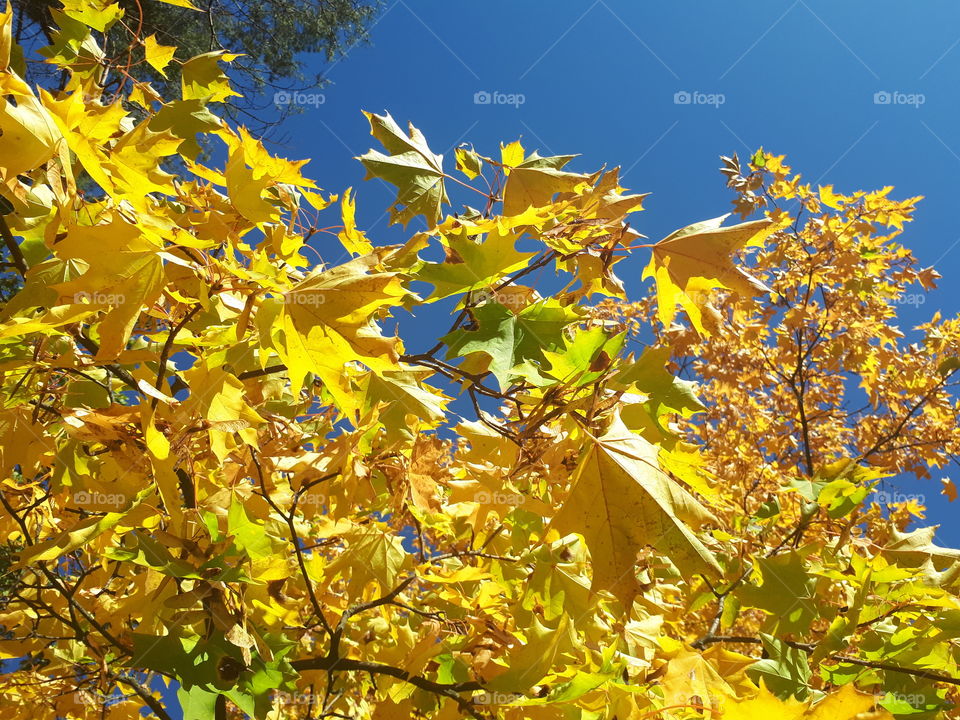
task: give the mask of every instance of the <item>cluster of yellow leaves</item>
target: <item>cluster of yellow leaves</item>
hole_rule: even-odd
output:
[[[842,195],[831,186],[810,188],[779,157],[759,153],[745,169],[736,158],[724,158],[728,185],[738,193],[733,204],[744,217],[765,207],[777,230],[771,243],[758,246],[750,272],[769,289],[761,299],[712,289],[706,301],[721,310],[707,337],[694,307],[686,326],[649,299],[632,305],[602,303],[595,316],[637,331],[656,317],[668,322],[653,325],[656,336],[700,380],[705,412],[687,422],[687,438],[710,447],[703,457],[710,472],[724,488],[713,510],[734,533],[749,584],[733,590],[720,609],[705,594],[703,610],[688,619],[692,635],[716,615],[720,634],[751,637],[758,632],[786,633],[787,640],[818,636],[816,656],[867,649],[870,660],[909,659],[919,669],[956,675],[960,655],[939,643],[955,643],[960,569],[957,552],[933,544],[934,528],[914,528],[924,516],[923,498],[942,492],[952,502],[957,491],[948,477],[933,486],[929,483],[960,451],[960,405],[953,391],[960,355],[960,319],[943,319],[939,312],[907,334],[897,326],[898,307],[922,305],[914,299],[933,288],[939,276],[932,268],[920,268],[910,251],[896,241],[919,199],[892,200],[891,189]],[[938,692],[918,677],[903,680],[899,693],[908,700],[885,704],[897,713],[952,717],[948,709],[957,700],[956,689]],[[878,677],[874,668],[845,675],[869,683]],[[794,216],[783,210],[791,201],[800,205]],[[913,487],[909,478],[928,481]]]

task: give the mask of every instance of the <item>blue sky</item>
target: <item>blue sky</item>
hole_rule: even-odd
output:
[[[636,228],[655,241],[681,225],[727,212],[731,196],[717,170],[721,153],[747,155],[760,146],[781,155],[810,183],[832,184],[841,192],[895,185],[894,197],[925,196],[916,219],[902,238],[924,265],[935,265],[944,277],[940,290],[920,296],[923,304],[902,307],[901,328],[910,328],[938,309],[951,316],[960,310],[955,278],[960,278],[960,228],[954,219],[960,169],[960,96],[955,85],[960,67],[960,5],[950,0],[926,0],[921,6],[885,1],[837,3],[818,0],[631,2],[613,0],[537,2],[494,0],[476,3],[431,0],[386,0],[385,10],[371,30],[372,44],[358,46],[332,65],[309,61],[308,69],[326,73],[329,84],[300,99],[304,107],[275,133],[275,150],[291,157],[311,157],[308,173],[330,192],[352,184],[358,195],[358,221],[376,242],[397,242],[407,235],[382,214],[394,195],[388,186],[363,180],[363,169],[353,158],[375,144],[360,110],[388,111],[402,124],[411,121],[424,132],[433,149],[452,160],[452,148],[467,140],[489,155],[500,143],[521,137],[525,147],[547,154],[581,153],[573,167],[579,171],[620,164],[626,186],[652,194]],[[940,494],[939,473],[929,483],[901,482],[899,491],[926,496],[929,521],[943,524],[940,542],[960,545],[960,528],[950,528],[951,508]],[[619,273],[636,294],[644,259],[639,256],[621,265]]]

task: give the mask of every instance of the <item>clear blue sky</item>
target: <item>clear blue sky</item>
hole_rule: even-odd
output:
[[[351,184],[357,189],[359,223],[377,243],[398,241],[406,235],[397,227],[389,229],[383,211],[394,197],[389,186],[362,181],[363,169],[353,158],[374,145],[360,110],[389,111],[402,124],[411,121],[423,131],[434,149],[450,158],[454,145],[469,140],[482,152],[493,153],[498,143],[522,136],[524,145],[546,154],[581,153],[575,169],[592,170],[604,164],[623,166],[625,184],[634,190],[654,192],[636,228],[654,240],[684,224],[728,212],[730,196],[718,171],[718,155],[738,152],[742,157],[760,146],[781,155],[811,183],[831,184],[848,191],[895,185],[895,197],[925,196],[916,219],[902,239],[925,265],[935,264],[944,276],[941,290],[925,295],[923,305],[903,308],[901,327],[910,328],[939,308],[950,316],[960,311],[960,228],[954,218],[960,173],[960,90],[960,6],[953,0],[926,0],[922,3],[811,0],[636,2],[602,0],[579,2],[389,0],[372,31],[372,45],[356,47],[332,66],[310,61],[310,69],[325,69],[330,84],[317,91],[323,98],[286,122],[276,135],[283,155],[313,158],[307,172],[330,192]],[[960,545],[960,529],[947,522],[955,511],[940,494],[939,472],[930,483],[901,483],[899,491],[926,495],[929,521],[943,524],[939,542]],[[476,104],[476,93],[523,95],[523,104]],[[621,264],[619,273],[636,292],[644,258]],[[676,93],[703,93],[688,105],[675,103]],[[720,94],[723,104],[703,104],[708,95]]]

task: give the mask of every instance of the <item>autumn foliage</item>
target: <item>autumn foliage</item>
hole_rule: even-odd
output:
[[[570,156],[543,157],[513,141],[492,153],[461,146],[452,160],[434,153],[419,130],[367,113],[376,148],[359,158],[369,175],[396,186],[391,220],[428,227],[400,245],[380,245],[356,225],[354,192],[325,193],[304,174],[304,162],[274,157],[254,136],[217,118],[216,104],[232,96],[222,52],[184,62],[181,98],[165,100],[136,78],[137,64],[104,57],[97,37],[124,17],[118,4],[69,0],[45,57],[68,77],[62,92],[27,86],[8,14],[0,16],[0,227],[8,269],[22,285],[0,313],[0,703],[5,718],[334,718],[877,719],[954,717],[960,682],[960,552],[936,546],[917,500],[883,502],[889,478],[915,476],[926,492],[957,493],[941,470],[960,450],[954,375],[960,367],[960,321],[935,317],[916,330],[898,330],[895,310],[912,287],[932,288],[937,278],[896,241],[918,200],[808,186],[773,154],[724,161],[740,224],[720,218],[690,225],[653,244],[638,233],[644,197],[621,188],[617,170],[572,172]],[[131,53],[161,72],[175,55],[130,27]],[[630,278],[631,304],[615,266],[635,251],[649,255],[646,286]],[[101,94],[103,68],[127,74],[117,97]],[[424,312],[450,317],[424,342]]]

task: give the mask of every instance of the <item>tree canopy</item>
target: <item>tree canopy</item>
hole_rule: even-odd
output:
[[[937,278],[896,241],[919,199],[808,186],[774,153],[724,160],[739,219],[697,221],[652,244],[638,233],[645,196],[621,187],[618,168],[576,173],[569,155],[544,157],[515,141],[490,151],[464,146],[445,159],[413,125],[403,129],[390,115],[365,114],[376,146],[360,158],[369,175],[396,186],[393,223],[426,222],[401,245],[381,245],[357,226],[354,191],[324,192],[305,174],[304,161],[275,157],[249,131],[219,119],[210,106],[230,96],[229,53],[207,52],[182,63],[178,95],[165,100],[136,80],[118,96],[103,87],[97,31],[119,6],[89,1],[58,17],[67,27],[43,55],[65,78],[62,89],[34,89],[24,81],[12,9],[0,16],[0,234],[19,288],[0,313],[0,700],[10,718],[340,718],[868,719],[956,717],[960,667],[960,551],[937,546],[917,498],[882,500],[888,477],[932,474],[954,459],[960,439],[955,395],[960,320],[935,316],[907,340],[895,316],[912,286],[932,287]],[[648,255],[647,279],[616,277],[617,263],[636,252]],[[222,163],[199,157],[198,134],[217,146]],[[447,321],[423,343],[425,316]],[[163,687],[175,688],[180,707],[169,707]],[[162,70],[177,55],[153,55]]]
[[[228,97],[224,112],[262,130],[269,126],[262,111],[270,105],[282,115],[293,108],[290,104],[274,106],[274,92],[326,85],[324,76],[307,77],[303,72],[305,54],[320,54],[329,62],[367,38],[367,30],[382,5],[381,0],[277,0],[224,2],[209,0],[167,2],[163,0],[124,0],[114,3],[103,0],[12,0],[14,38],[29,50],[49,46],[56,52],[84,53],[83,37],[90,32],[101,52],[87,60],[100,66],[102,98],[126,97],[132,83],[148,81],[161,97],[172,97],[180,89],[179,64],[201,54],[222,51],[238,54],[227,70],[237,94]],[[28,62],[25,80],[58,86],[67,76],[48,63]]]

